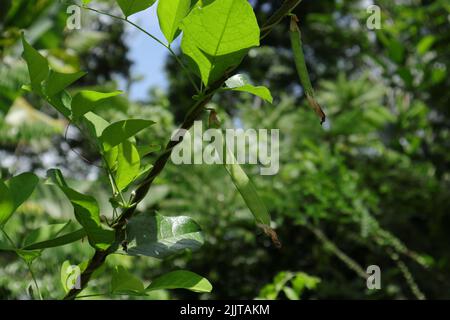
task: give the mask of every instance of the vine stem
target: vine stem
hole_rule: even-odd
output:
[[[195,89],[197,93],[200,93],[200,89],[198,87],[195,83],[193,77],[192,79],[191,73],[178,56],[171,48],[170,45],[165,44],[162,40],[150,33],[143,28],[137,24],[125,18],[108,13],[97,9],[86,6],[76,5],[83,9],[87,10],[119,20],[129,24],[135,28],[142,32],[151,38],[159,44],[168,50],[170,54],[174,57],[177,62],[186,74],[188,76],[189,80]]]
[[[35,276],[30,263],[26,263],[27,266],[33,281],[35,286],[40,300],[43,300],[43,296],[42,295],[38,284]]]
[[[97,249],[85,270],[82,273],[80,277],[80,288],[72,288],[63,299],[68,300],[74,300],[77,296],[87,285],[93,273],[104,264],[108,256],[116,251],[120,246],[125,236],[125,227],[129,219],[135,215],[137,206],[146,196],[155,178],[162,172],[170,157],[171,152],[177,145],[183,141],[184,133],[191,128],[195,120],[201,115],[216,92],[223,86],[224,82],[228,79],[229,75],[235,68],[232,68],[224,73],[220,79],[215,82],[201,94],[200,98],[190,109],[177,133],[178,141],[173,140],[169,141],[164,150],[157,158],[152,169],[149,173],[144,181],[134,191],[129,207],[124,209],[116,224],[113,227],[115,231],[115,241],[108,249],[104,250]],[[302,0],[285,0],[280,9],[274,14],[275,18],[269,18],[268,22],[273,21],[270,25],[264,25],[261,30],[267,33],[295,8]],[[166,47],[159,39],[151,35],[158,42]],[[136,25],[140,30],[149,35],[146,31]],[[118,17],[120,19],[129,22],[128,20]]]
[[[33,271],[30,263],[24,261],[29,271],[31,276],[40,300],[44,300],[43,299],[40,289]],[[7,240],[14,249],[17,250],[17,247],[14,242],[3,228],[0,228],[0,229],[4,235]]]
[[[339,259],[359,276],[364,279],[368,279],[368,274],[364,270],[358,263],[344,252],[331,241],[322,231],[322,230],[316,227],[309,223],[306,223],[304,226],[309,230],[324,244],[327,249],[331,252]]]

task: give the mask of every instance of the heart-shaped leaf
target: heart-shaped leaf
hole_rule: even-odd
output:
[[[263,86],[255,86],[251,85],[248,79],[244,76],[240,74],[237,74],[227,80],[225,83],[228,88],[234,91],[248,92],[259,97],[268,102],[272,103],[273,99],[269,89]]]
[[[188,60],[190,67],[194,69],[201,77],[203,82],[207,85],[215,81],[230,67],[238,64],[249,48],[259,45],[260,30],[257,23],[255,15],[251,6],[247,0],[223,0],[215,1],[202,7],[196,6],[183,21],[181,27],[184,33],[181,46],[183,53],[192,60]]]
[[[115,91],[107,93],[86,90],[82,90],[73,97],[71,105],[72,113],[73,118],[76,119],[90,111],[92,111],[102,102],[107,99],[110,99],[123,93],[120,91]]]
[[[135,135],[139,132],[152,125],[156,123],[150,120],[134,119],[129,119],[116,122],[110,125],[104,129],[99,139],[102,143],[105,152],[118,145],[131,137]]]
[[[117,186],[121,191],[125,189],[139,174],[140,170],[140,157],[136,146],[132,143],[126,140],[119,145],[118,150],[117,163],[118,161],[116,177],[116,182]]]
[[[179,32],[179,27],[182,20],[186,17],[190,10],[191,4],[191,0],[159,0],[157,11],[159,23],[161,29],[169,44],[175,39]]]
[[[32,173],[24,173],[10,179],[5,183],[0,180],[0,227],[3,227],[12,215],[22,203],[26,201],[30,197],[33,192],[39,181],[38,177]]]
[[[127,253],[131,255],[140,255],[153,257],[162,259],[168,256],[188,249],[195,250],[199,248],[204,242],[203,236],[199,225],[190,218],[185,216],[172,217],[168,217],[157,214],[142,214],[131,219],[126,228],[127,240],[128,244]]]
[[[50,70],[48,62],[46,58],[44,57],[26,41],[24,36],[22,33],[22,41],[24,50],[23,57],[27,63],[32,89],[41,92],[41,83],[46,79],[48,75]]]
[[[99,207],[97,201],[91,196],[82,194],[69,187],[65,181],[60,170],[52,169],[47,174],[51,181],[61,189],[71,203],[74,209],[74,214],[76,219],[84,228],[88,236],[89,242],[93,247],[104,250],[111,244],[114,239],[114,232],[111,230],[104,229],[100,222],[99,211]]]

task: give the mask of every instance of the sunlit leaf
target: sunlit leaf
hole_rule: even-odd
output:
[[[225,83],[228,88],[234,91],[238,91],[247,92],[257,96],[271,103],[273,102],[273,99],[269,89],[263,86],[254,86],[250,84],[248,79],[244,75],[238,74],[228,79]]]
[[[105,152],[109,150],[113,147],[118,145],[131,137],[135,135],[139,132],[154,124],[155,122],[149,120],[135,119],[129,119],[113,123],[104,129],[99,139],[102,143]]]
[[[436,37],[432,35],[427,35],[421,39],[417,45],[417,51],[420,55],[424,55],[427,51],[428,52],[435,42],[436,41]]]
[[[195,7],[183,21],[181,27],[183,31],[182,48],[183,53],[193,61],[189,63],[192,69],[194,64],[196,67],[195,71],[200,75],[204,83],[207,85],[218,79],[222,73],[230,67],[238,64],[249,48],[259,45],[259,39],[260,33],[254,12],[247,0],[223,0],[221,1],[215,1],[203,7]]]
[[[140,214],[130,220],[127,226],[126,231],[128,245],[127,253],[131,255],[138,255],[149,256],[162,259],[168,256],[188,249],[195,250],[199,248],[204,242],[202,233],[199,225],[190,218],[185,216],[173,217],[168,217],[157,214]]]
[[[104,119],[96,114],[92,112],[87,112],[84,116],[85,121],[87,122],[88,126],[91,131],[93,137],[99,138],[103,132],[105,128],[109,127],[109,122]]]
[[[145,295],[145,290],[144,285],[141,280],[129,272],[122,266],[117,266],[113,271],[112,275],[111,286],[111,293],[116,294]]]
[[[157,13],[160,27],[169,44],[175,39],[179,32],[179,28],[180,24],[184,17],[189,13],[191,4],[191,0],[159,0],[158,4]]]
[[[116,180],[117,186],[119,190],[123,190],[138,176],[140,169],[140,159],[139,154],[134,144],[126,140],[118,146],[118,152],[117,160],[118,164],[117,167]]]
[[[145,10],[153,5],[156,1],[157,0],[117,0],[117,1],[125,16],[127,17],[139,12]]]
[[[210,282],[205,278],[195,273],[188,271],[183,270],[179,270],[165,274],[153,280],[150,285],[146,289],[146,291],[149,291],[165,289],[185,289],[196,292],[211,292],[212,286]]]
[[[186,37],[190,37],[198,48],[207,54],[213,56],[220,56],[228,54],[244,49],[250,48],[259,45],[260,32],[253,9],[247,0],[223,0],[215,1],[202,8],[197,7],[193,9],[189,15],[183,20],[182,27]]]

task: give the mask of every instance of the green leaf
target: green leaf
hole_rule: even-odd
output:
[[[140,214],[129,221],[126,230],[128,246],[127,253],[131,255],[140,255],[153,257],[161,259],[187,249],[195,250],[199,248],[204,242],[202,233],[199,225],[190,218],[185,216],[173,217],[166,217],[159,214]]]
[[[182,270],[171,272],[154,279],[152,283],[144,290],[149,291],[165,289],[186,289],[195,292],[211,292],[212,286],[210,282],[205,278],[195,273],[188,271]]]
[[[108,93],[105,93],[93,91],[84,90],[79,92],[73,97],[71,106],[73,118],[76,119],[90,111],[93,111],[99,104],[105,100],[116,96],[122,94],[121,90]]]
[[[405,48],[403,44],[399,41],[396,39],[392,39],[389,41],[388,50],[388,55],[395,63],[400,64],[401,64],[405,56]]]
[[[237,74],[227,80],[225,83],[228,88],[234,91],[238,91],[247,92],[255,95],[259,97],[268,102],[272,103],[273,99],[269,89],[263,86],[254,86],[250,84],[248,79],[242,74]]]
[[[187,58],[187,63],[190,69],[194,71],[202,80],[206,86],[221,78],[224,73],[231,67],[239,65],[247,51],[246,49],[233,53],[228,54],[226,55],[213,57],[206,54],[199,49],[195,44],[192,39],[186,36],[183,36],[181,46],[183,53]]]
[[[218,79],[222,73],[230,67],[238,64],[249,48],[259,45],[260,31],[253,10],[247,0],[223,0],[214,2],[203,7],[196,7],[191,12],[183,21],[181,27],[183,31],[182,52],[193,61],[189,63],[192,69],[192,63],[197,66],[197,72],[201,77],[203,82],[207,85]]]
[[[150,171],[153,167],[153,165],[149,163],[145,165],[140,169],[138,176],[137,174],[137,176],[135,180],[146,177]]]
[[[283,287],[283,289],[282,289],[286,296],[289,300],[299,300],[300,298],[298,294],[290,287]]]
[[[74,208],[74,212],[76,219],[84,228],[87,234],[91,246],[103,250],[107,248],[114,240],[114,231],[103,229],[103,228],[100,222],[99,211],[99,207],[95,198],[80,193],[70,188],[64,180],[60,171],[56,169],[48,170],[48,175],[52,180],[63,192],[72,204]]]
[[[39,178],[35,174],[27,172],[14,177],[8,180],[6,183],[13,197],[14,201],[14,210],[15,210],[30,197],[39,182]]]
[[[190,10],[191,4],[191,0],[159,0],[157,11],[158,18],[160,27],[169,44],[172,43],[179,33],[179,27],[182,20],[186,17]]]
[[[98,138],[100,137],[104,130],[105,129],[110,125],[109,122],[92,112],[89,112],[84,115],[84,118],[87,123],[93,137]]]
[[[223,0],[219,1],[215,1],[208,5],[201,8],[197,7],[193,9],[189,15],[183,20],[182,27],[186,37],[192,38],[196,46],[206,53],[212,56],[219,56],[232,53],[243,49],[247,49],[255,46],[259,46],[259,41],[260,33],[257,21],[255,15],[251,6],[247,0]]]
[[[48,75],[50,70],[48,62],[46,58],[44,57],[27,42],[23,34],[22,35],[22,41],[24,50],[23,54],[23,58],[24,58],[27,64],[31,83],[33,89],[39,92],[41,91],[41,83],[46,79]]]
[[[87,74],[84,72],[77,72],[68,74],[64,73],[54,72],[56,71],[51,70],[46,83],[46,94],[52,96],[62,91],[82,77]]]
[[[13,245],[6,237],[4,232],[0,232],[0,251],[15,251],[15,244]]]
[[[27,63],[31,82],[31,89],[38,94],[57,110],[66,117],[70,117],[70,109],[71,97],[64,89],[72,83],[84,75],[84,73],[80,72],[69,74],[65,74],[51,71],[47,60],[40,53],[27,43],[23,35],[22,34],[22,39],[24,50],[23,56]],[[45,85],[43,88],[42,84],[45,79]]]
[[[60,224],[53,224],[42,227],[32,231],[26,236],[22,245],[23,249],[36,243],[42,242],[56,237],[67,227],[70,222],[70,220],[68,223]]]
[[[132,274],[128,272],[125,268],[121,266],[117,266],[113,271],[111,283],[111,293],[114,294],[139,295],[145,295],[145,289],[143,284],[141,280]]]
[[[33,251],[25,250],[24,250],[19,249],[15,250],[16,254],[21,258],[28,264],[30,264],[41,255],[41,251],[39,250],[31,250]]]
[[[104,158],[108,166],[113,173],[117,168],[116,164],[117,164],[118,157],[119,153],[119,145],[110,149],[109,151],[104,154]]]
[[[8,220],[11,216],[14,211],[14,206],[15,206],[13,197],[9,189],[5,183],[1,180],[0,181],[0,227],[3,227],[4,225]]]
[[[135,119],[129,119],[113,123],[104,129],[99,139],[102,142],[105,153],[113,147],[118,145],[136,134],[146,128],[154,124],[155,122],[149,120]]]
[[[118,3],[122,11],[126,17],[128,17],[132,15],[141,11],[145,10],[153,5],[156,1],[157,0],[117,0]]]
[[[116,180],[117,186],[121,191],[125,189],[138,175],[140,170],[140,159],[138,151],[135,145],[126,140],[119,145],[117,159],[118,163],[116,176]]]
[[[71,104],[72,98],[69,93],[65,90],[62,91],[52,96],[46,95],[42,97],[59,112],[65,116],[67,118],[69,118],[71,114]]]
[[[436,41],[436,37],[432,35],[427,35],[421,39],[417,45],[417,51],[420,55],[424,55],[425,53],[429,51],[435,42]]]
[[[26,201],[30,197],[33,192],[39,181],[38,177],[32,173],[23,173],[8,180],[6,183],[0,182],[0,189],[1,193],[0,204],[0,227],[3,227],[12,215],[22,203]]]
[[[24,246],[23,250],[36,250],[56,247],[63,246],[80,240],[86,236],[86,231],[83,229],[79,229],[79,230],[59,236],[54,238],[54,239],[38,242]]]

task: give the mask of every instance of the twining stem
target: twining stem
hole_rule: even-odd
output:
[[[83,271],[80,277],[80,289],[74,288],[68,292],[64,299],[69,300],[75,299],[80,292],[86,287],[92,275],[97,269],[103,265],[108,255],[114,253],[120,246],[125,237],[125,227],[129,219],[133,217],[135,213],[137,205],[145,198],[155,178],[161,173],[169,159],[173,148],[182,142],[185,132],[191,128],[194,122],[203,112],[214,95],[223,85],[228,78],[230,72],[234,70],[232,69],[224,73],[222,77],[211,85],[205,92],[200,95],[199,99],[190,109],[178,131],[178,141],[172,140],[167,144],[165,149],[157,158],[152,169],[144,180],[133,193],[130,206],[124,209],[116,224],[112,227],[115,229],[115,240],[107,250],[96,250],[86,269]],[[301,1],[285,0],[282,6],[283,11],[278,10],[275,15],[282,18],[290,13]],[[266,28],[266,32],[271,30],[276,24],[273,24]],[[278,17],[275,21],[281,21]]]
[[[118,16],[102,11],[90,7],[77,5],[78,7],[94,12],[104,15],[108,16],[114,19],[120,20],[131,25],[148,36],[168,50],[170,54],[174,57],[176,61],[186,74],[189,80],[195,89],[197,93],[200,93],[200,89],[198,87],[195,83],[190,71],[183,63],[176,53],[171,49],[170,45],[165,44],[164,42],[152,34],[147,31],[137,24],[125,18]]]
[[[122,192],[118,186],[113,174],[112,169],[110,168],[108,163],[103,155],[102,156],[105,168],[105,170],[109,178],[111,185],[114,197],[118,194],[119,195],[123,205],[127,204]]]
[[[364,279],[368,279],[368,275],[361,266],[338,247],[318,228],[307,222],[304,226],[312,232],[324,245],[326,249],[335,254],[338,259],[339,259],[358,275]]]
[[[40,300],[43,300],[43,298],[38,284],[35,276],[30,263],[26,263],[27,266],[33,281],[35,286]]]
[[[409,269],[406,265],[400,258],[398,254],[393,251],[394,250],[389,249],[387,251],[391,259],[394,261],[401,272],[406,281],[406,282],[409,287],[411,291],[418,300],[425,300],[426,298],[422,291],[420,289],[413,277]]]
[[[263,39],[272,31],[273,27],[280,23],[282,19],[291,13],[295,7],[299,5],[302,0],[288,0],[283,3],[279,9],[271,16],[261,28],[261,39]]]

